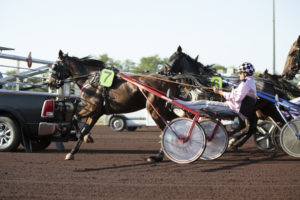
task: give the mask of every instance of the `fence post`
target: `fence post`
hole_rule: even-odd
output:
[[[51,66],[53,65],[49,64],[47,66],[49,67],[48,80],[50,78],[51,72],[52,71]],[[48,93],[51,93],[52,92],[50,87],[48,85]]]

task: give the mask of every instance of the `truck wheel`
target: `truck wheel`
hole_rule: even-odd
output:
[[[119,117],[113,117],[110,121],[110,126],[114,131],[118,131],[118,132],[123,130],[126,126],[125,120],[123,118]]]
[[[0,119],[0,152],[9,151],[13,151],[17,149],[20,143],[21,139],[20,131],[19,130],[16,124],[11,118],[3,116],[1,116]]]
[[[48,137],[40,137],[42,138],[37,138],[31,139],[32,152],[34,152],[41,151],[45,149],[50,145],[51,141],[52,140]]]
[[[138,128],[136,127],[127,127],[126,129],[129,131],[134,131]]]

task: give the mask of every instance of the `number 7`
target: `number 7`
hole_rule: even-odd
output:
[[[105,75],[106,73],[107,75],[104,80],[104,84],[106,82],[108,78],[112,75],[112,72],[110,71],[104,71]]]

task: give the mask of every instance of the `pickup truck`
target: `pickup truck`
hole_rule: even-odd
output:
[[[48,147],[51,141],[57,141],[64,142],[77,140],[76,134],[71,123],[71,120],[74,113],[74,108],[78,101],[75,96],[66,98],[61,100],[56,100],[58,95],[49,93],[40,92],[13,91],[0,89],[0,151],[15,151],[21,142],[25,148],[26,152],[40,151]]]

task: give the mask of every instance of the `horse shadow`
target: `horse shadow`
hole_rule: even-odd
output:
[[[110,167],[91,168],[80,169],[76,169],[72,171],[75,172],[80,172],[78,173],[87,172],[98,171],[113,170],[120,169],[131,168],[141,166],[147,166],[154,167],[158,165],[159,165],[159,163],[149,162],[145,162],[141,163],[133,164],[124,165],[120,165],[118,166],[114,165]],[[163,161],[162,163],[167,163],[172,162],[169,160],[165,160],[167,161]]]
[[[285,153],[275,150],[277,151],[271,152],[265,152],[258,150],[254,151],[246,150],[239,150],[238,152],[234,151],[227,151],[226,154],[234,158],[220,158],[219,160],[211,161],[208,162],[215,162],[221,164],[222,166],[212,168],[208,168],[200,170],[202,172],[214,172],[228,170],[232,170],[239,167],[243,167],[256,164],[268,162],[272,161],[273,162],[299,162],[299,159],[292,158],[285,154]],[[241,159],[236,159],[233,157],[241,157]]]

